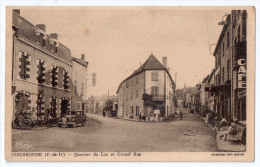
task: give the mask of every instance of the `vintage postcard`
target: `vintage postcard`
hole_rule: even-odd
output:
[[[6,10],[5,107],[5,157],[7,161],[254,161],[254,142],[255,42],[255,7],[236,7],[155,7],[71,7],[7,6]]]

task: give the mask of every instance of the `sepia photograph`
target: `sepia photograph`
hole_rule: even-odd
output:
[[[254,132],[255,26],[255,7],[116,7],[8,7],[6,9],[6,50],[5,75],[6,79],[5,124],[5,136],[6,160],[11,161],[27,161],[36,160],[83,161],[176,161],[214,161],[219,159],[225,161],[254,161]]]

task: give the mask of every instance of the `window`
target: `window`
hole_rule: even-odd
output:
[[[47,36],[43,35],[42,34],[43,38],[42,45],[44,47],[46,47],[46,40]]]
[[[129,82],[127,80],[126,84],[126,88],[130,87],[129,86]]]
[[[227,32],[227,48],[229,48],[229,43],[230,39],[229,41],[230,36],[229,38],[229,32]]]
[[[63,85],[64,89],[68,89],[69,87],[69,75],[68,71],[64,70],[64,74],[63,77],[64,75],[63,81]]]
[[[78,81],[74,80],[74,88],[73,86],[74,90],[74,94],[77,95],[78,94],[77,91],[77,82]]]
[[[27,55],[27,52],[19,52],[18,56],[19,58],[19,75],[21,79],[25,79],[30,78],[30,69],[31,57],[28,53]]]
[[[131,81],[131,87],[133,87],[133,85],[134,81],[132,79]]]
[[[151,80],[154,81],[158,81],[158,72],[152,72],[151,75]]]
[[[131,92],[130,100],[133,100],[133,92]]]
[[[136,116],[139,116],[139,106],[136,106]]]
[[[158,89],[160,89],[156,86],[153,86],[151,89],[151,95],[154,96],[158,96]]]
[[[41,115],[39,114],[44,113],[44,103],[45,105],[44,98],[45,100],[43,93],[44,92],[39,92],[37,99],[37,115]]]
[[[139,90],[136,90],[136,98],[140,97],[139,96]]]
[[[37,66],[37,78],[36,78],[38,82],[38,83],[43,84],[45,82],[45,78],[46,72],[45,73],[46,69],[46,64],[43,60],[39,59],[37,59],[37,63],[38,61]]]
[[[136,84],[140,83],[139,82],[139,78],[137,76],[136,78]]]
[[[51,75],[51,83],[53,87],[56,87],[58,84],[58,67],[57,66],[53,66],[52,68]]]

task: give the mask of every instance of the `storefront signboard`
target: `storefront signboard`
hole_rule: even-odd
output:
[[[244,59],[239,59],[237,62],[239,66],[238,73],[238,86],[239,90],[241,88],[246,88],[246,70],[245,66],[246,64],[246,60]]]
[[[246,89],[242,89],[244,90],[238,90],[237,94],[239,99],[245,97],[246,97]]]

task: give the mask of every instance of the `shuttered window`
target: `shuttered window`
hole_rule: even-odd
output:
[[[45,79],[46,75],[45,77],[46,73],[46,64],[43,60],[39,59],[37,59],[37,77],[38,83],[45,83]]]
[[[21,52],[23,51],[19,52],[19,75],[21,79],[25,79],[30,78],[30,72],[31,56],[26,52]]]

